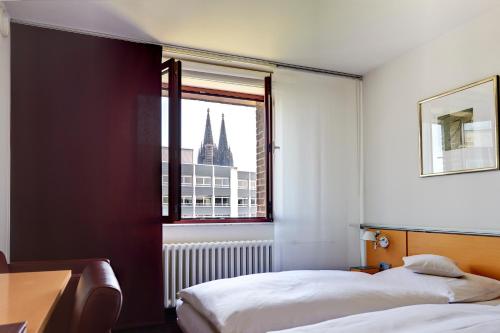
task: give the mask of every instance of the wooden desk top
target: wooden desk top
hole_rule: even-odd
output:
[[[71,270],[55,271],[0,274],[0,324],[4,324],[18,322],[27,321],[27,333],[41,333],[43,330],[59,298],[62,294],[71,276]]]

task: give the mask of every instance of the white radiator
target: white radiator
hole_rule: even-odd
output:
[[[184,288],[208,281],[256,273],[272,272],[272,240],[258,241],[236,241],[218,242],[171,244],[164,244],[163,251],[164,267],[165,308],[175,307],[177,292]]]

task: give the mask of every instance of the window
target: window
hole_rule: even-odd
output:
[[[181,205],[188,206],[192,206],[193,202],[192,200],[192,196],[182,196],[181,199]]]
[[[200,197],[196,197],[196,206],[211,206],[212,204],[212,197],[208,196],[202,196]]]
[[[163,211],[169,223],[187,219],[212,222],[231,220],[239,222],[272,221],[272,151],[270,151],[272,135],[270,88],[270,78],[263,73],[205,64],[201,67],[190,62],[181,63],[171,58],[163,64],[162,97],[162,172],[166,180],[167,193],[170,197],[169,205]],[[249,207],[239,211],[236,207]]]
[[[239,179],[238,182],[238,188],[241,189],[248,189],[248,180],[243,180]]]
[[[168,197],[169,196],[164,196],[163,195],[162,200],[163,205],[168,205],[169,202]]]
[[[162,183],[164,184],[168,184],[168,175],[162,175]]]
[[[184,186],[192,186],[192,176],[188,176],[182,175],[181,178],[181,185]]]
[[[229,206],[230,204],[230,198],[228,197],[215,197],[215,206]]]
[[[197,176],[196,179],[196,186],[203,186],[210,187],[212,184],[211,177],[203,177]]]
[[[230,187],[230,179],[226,177],[215,177],[214,181],[215,187]]]

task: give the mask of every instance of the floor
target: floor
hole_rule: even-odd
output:
[[[176,316],[175,309],[170,309],[165,311],[165,324],[162,325],[131,329],[116,331],[116,333],[182,333],[176,322]]]

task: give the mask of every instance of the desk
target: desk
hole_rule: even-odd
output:
[[[0,324],[3,324],[26,321],[27,323],[28,333],[42,333],[47,322],[58,300],[62,294],[71,276],[71,270],[63,271],[30,272],[22,273],[12,273],[0,274]]]

